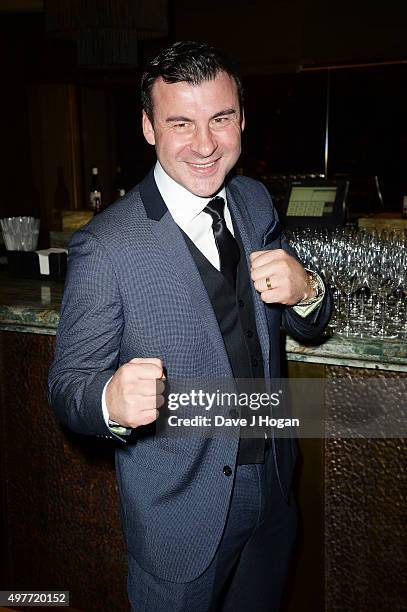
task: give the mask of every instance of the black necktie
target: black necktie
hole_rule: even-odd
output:
[[[220,271],[226,278],[233,287],[235,286],[237,266],[240,258],[240,251],[237,242],[227,227],[224,216],[224,208],[225,204],[224,199],[220,197],[216,197],[209,202],[204,211],[212,217],[212,227],[216,244],[218,250],[220,261]]]

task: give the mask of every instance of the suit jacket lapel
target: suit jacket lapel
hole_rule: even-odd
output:
[[[247,202],[244,202],[238,190],[235,186],[231,185],[227,188],[227,199],[232,217],[239,230],[244,248],[249,270],[250,272],[250,261],[249,256],[251,252],[262,249],[260,238],[257,236],[256,231],[249,214],[247,211]],[[269,372],[270,349],[270,340],[265,309],[265,305],[253,285],[252,288],[252,295],[255,312],[257,329],[259,340],[262,350],[265,372]]]
[[[148,217],[156,222],[151,227],[157,239],[158,247],[163,249],[170,261],[174,262],[177,268],[182,271],[183,278],[186,287],[191,296],[192,302],[202,320],[203,328],[207,333],[221,361],[225,367],[225,375],[232,377],[232,373],[224,343],[210,300],[196,265],[179,228],[170,214],[155,183],[153,171],[140,183],[140,194]]]

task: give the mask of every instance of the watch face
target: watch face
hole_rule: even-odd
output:
[[[322,292],[322,288],[318,277],[315,273],[309,272],[310,284],[315,293],[315,297],[310,299],[315,300],[320,296]]]
[[[309,275],[309,284],[312,289],[316,292],[318,291],[319,284],[316,279],[314,275],[312,273],[308,273]]]

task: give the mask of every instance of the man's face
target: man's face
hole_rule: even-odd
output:
[[[241,133],[244,127],[244,118],[240,111],[236,84],[228,74],[220,71],[214,80],[204,81],[198,85],[191,85],[185,82],[165,83],[161,78],[154,83],[152,93],[154,126],[143,111],[143,134],[149,144],[155,145],[158,159],[164,170],[178,183],[194,194],[203,197],[210,197],[220,189],[228,172],[233,168],[241,152]]]

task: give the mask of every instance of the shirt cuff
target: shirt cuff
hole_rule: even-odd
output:
[[[300,317],[304,318],[311,314],[317,308],[318,308],[324,298],[325,294],[325,286],[320,276],[315,272],[314,273],[318,278],[319,284],[321,288],[321,294],[316,301],[311,304],[301,305],[301,302],[291,307]]]
[[[102,404],[102,409],[104,420],[108,428],[115,434],[119,436],[123,436],[130,435],[132,430],[131,428],[126,428],[111,420],[110,421],[105,395],[106,397],[106,389],[112,377],[106,382],[106,383],[103,389],[101,402]]]

